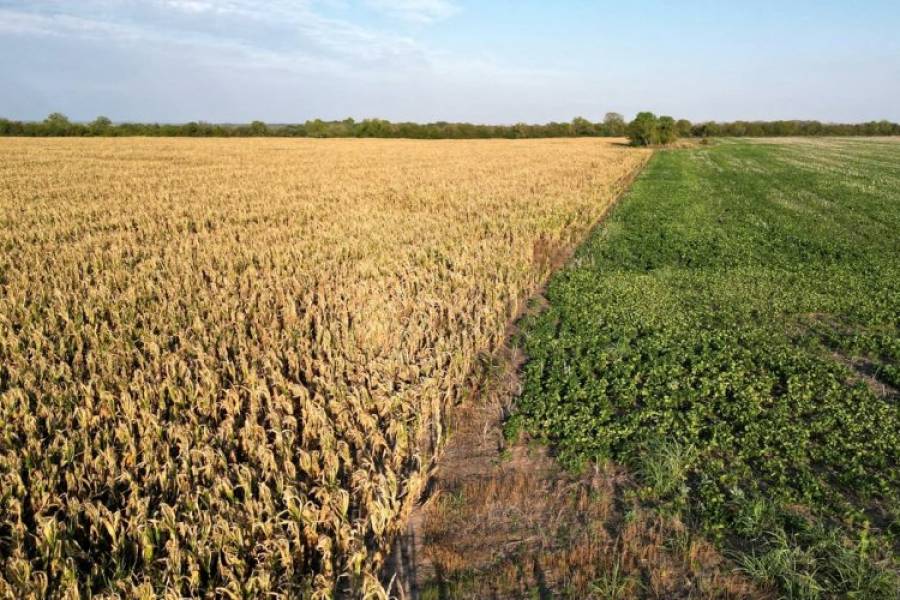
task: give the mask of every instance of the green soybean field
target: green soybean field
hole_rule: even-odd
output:
[[[667,515],[674,515],[711,540],[750,578],[779,598],[896,598],[900,587],[900,275],[900,142],[888,139],[801,140],[727,140],[707,146],[658,151],[628,193],[547,287],[548,308],[523,320],[519,339],[528,357],[523,373],[524,391],[505,429],[509,437],[523,432],[549,445],[561,462],[574,470],[609,461],[627,466],[638,478],[640,502]]]

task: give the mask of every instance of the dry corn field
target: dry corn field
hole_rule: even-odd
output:
[[[442,413],[448,405],[465,400],[472,370],[503,343],[503,331],[565,251],[578,243],[649,154],[604,140],[436,141],[343,140],[3,139],[0,147],[0,598],[330,597],[342,588],[375,597],[385,594],[376,578],[387,544],[420,492],[442,433]]]

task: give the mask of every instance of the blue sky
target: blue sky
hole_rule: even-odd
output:
[[[103,114],[115,120],[181,122],[189,120],[295,122],[318,117],[328,119],[378,117],[394,120],[458,120],[501,123],[567,120],[578,114],[598,121],[609,110],[631,116],[641,109],[696,120],[806,118],[827,121],[860,121],[885,118],[900,122],[900,1],[696,1],[382,0],[0,0],[0,117],[37,120],[56,110],[81,121]]]

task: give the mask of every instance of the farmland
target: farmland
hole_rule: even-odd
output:
[[[391,539],[401,531],[448,436],[448,411],[457,406],[451,448],[427,514],[425,553],[445,579],[430,591],[472,596],[489,587],[504,595],[553,592],[608,597],[894,598],[900,559],[900,143],[890,139],[734,140],[657,151],[628,192],[550,282],[540,303],[529,300],[650,158],[650,152],[599,139],[461,141],[132,139],[3,139],[0,151],[0,598],[83,597],[329,597],[344,590],[383,596],[379,575]],[[525,310],[527,314],[507,340],[509,322]],[[490,437],[505,427],[508,447]],[[544,442],[550,453],[535,453],[533,441]],[[485,399],[503,396],[500,411]]]
[[[505,430],[512,440],[522,431],[548,444],[561,462],[576,471],[591,463],[626,465],[640,483],[634,494],[643,507],[682,521],[715,542],[741,572],[768,591],[789,598],[893,598],[897,595],[900,536],[900,415],[897,404],[900,366],[900,144],[895,140],[833,140],[725,141],[708,147],[658,152],[627,194],[565,269],[553,277],[546,293],[548,307],[522,324],[525,353],[524,391]],[[615,597],[638,597],[644,589],[640,579],[619,581]]]
[[[505,327],[566,251],[579,242],[650,153],[599,140],[425,142],[342,140],[3,139],[0,145],[0,598],[113,596],[130,597],[328,597],[337,586],[379,593],[374,574],[383,560],[383,548],[422,489],[434,449],[442,442],[442,411],[466,397],[472,367],[501,344]]]

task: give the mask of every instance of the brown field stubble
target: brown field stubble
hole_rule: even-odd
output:
[[[330,595],[336,584],[380,595],[376,576],[384,550],[422,489],[447,406],[465,398],[467,379],[478,357],[501,346],[506,325],[551,270],[554,255],[576,244],[649,154],[601,140],[468,141],[127,139],[0,139],[0,589],[0,597],[133,597]]]

